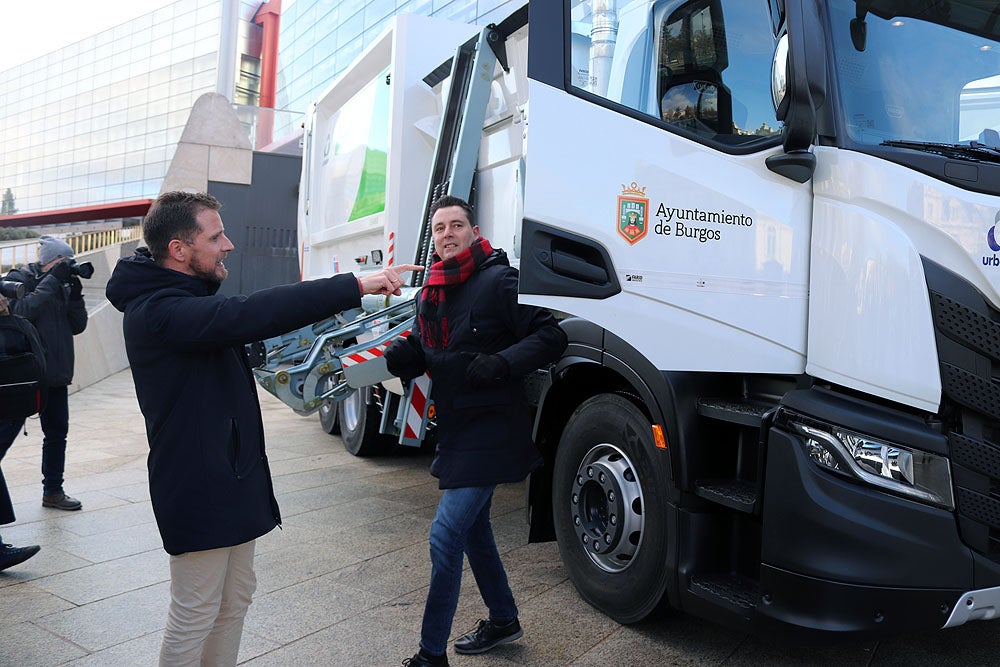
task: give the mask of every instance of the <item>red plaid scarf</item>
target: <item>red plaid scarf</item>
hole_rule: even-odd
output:
[[[479,237],[469,247],[451,258],[437,261],[430,267],[429,276],[423,288],[418,317],[421,339],[424,344],[431,348],[442,349],[446,347],[448,342],[448,333],[446,313],[446,294],[448,288],[464,283],[494,251],[486,238]]]

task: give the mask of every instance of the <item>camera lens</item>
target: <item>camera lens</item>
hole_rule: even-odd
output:
[[[85,279],[90,279],[94,272],[94,268],[91,262],[74,263],[73,263],[71,272]]]
[[[8,298],[22,298],[24,294],[24,284],[16,281],[4,281],[0,281],[0,294]]]

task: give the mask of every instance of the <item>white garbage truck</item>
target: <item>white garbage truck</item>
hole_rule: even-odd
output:
[[[524,383],[536,407],[535,439],[547,462],[528,482],[530,540],[557,540],[567,572],[583,599],[619,622],[636,622],[664,604],[750,632],[784,638],[855,637],[951,627],[1000,614],[1000,123],[1000,22],[995,1],[971,0],[538,0],[485,28],[401,14],[316,103],[306,125],[299,215],[303,278],[406,261],[429,267],[428,204],[440,194],[462,195],[474,204],[482,232],[520,267],[520,301],[555,311],[571,342],[563,358]],[[325,409],[324,426],[339,429],[352,452],[371,455],[392,442],[419,444],[434,416],[431,403],[387,379],[380,346],[411,327],[417,275],[406,294],[259,346],[258,380],[301,413]]]

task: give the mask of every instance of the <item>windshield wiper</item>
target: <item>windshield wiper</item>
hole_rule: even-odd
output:
[[[899,140],[885,140],[880,145],[884,146],[906,148],[930,153],[952,158],[963,158],[991,162],[1000,162],[1000,149],[979,142],[973,141],[967,144],[963,143],[952,144],[946,143],[926,142]]]

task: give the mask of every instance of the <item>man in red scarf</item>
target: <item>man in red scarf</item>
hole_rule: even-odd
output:
[[[405,661],[409,666],[448,665],[446,650],[459,594],[464,553],[467,557],[489,614],[476,629],[455,641],[456,653],[481,653],[522,636],[515,602],[495,543],[489,514],[496,484],[521,481],[544,461],[531,439],[531,412],[520,387],[523,376],[559,358],[567,344],[566,336],[548,310],[517,304],[518,272],[509,265],[506,254],[481,237],[470,205],[462,199],[445,195],[432,204],[432,230],[436,253],[427,281],[419,297],[415,333],[394,342],[384,352],[390,372],[408,380],[429,371],[437,416],[438,450],[430,469],[443,491],[430,532],[432,575],[423,618],[419,652]]]

